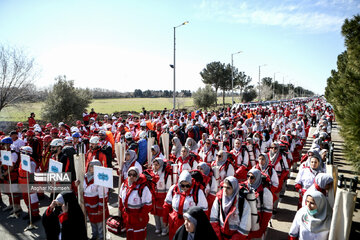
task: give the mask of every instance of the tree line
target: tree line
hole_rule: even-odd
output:
[[[147,90],[135,89],[134,92],[120,92],[115,89],[107,89],[97,88],[91,89],[87,88],[83,89],[74,87],[74,80],[67,80],[65,75],[60,75],[55,78],[55,84],[49,87],[40,89],[35,86],[34,81],[37,76],[37,69],[35,68],[34,59],[29,57],[20,49],[12,47],[6,47],[0,44],[0,113],[3,108],[26,101],[36,102],[41,101],[45,101],[44,115],[44,119],[66,118],[74,118],[81,114],[83,108],[87,107],[91,99],[118,98],[158,98],[162,97],[167,98],[173,97],[173,91],[169,90]],[[314,94],[310,91],[300,87],[294,88],[293,84],[287,85],[281,84],[276,81],[273,83],[271,78],[262,78],[260,89],[261,95],[260,99],[257,94],[259,89],[251,84],[252,78],[229,64],[218,62],[211,62],[199,73],[206,88],[200,88],[197,92],[193,93],[189,90],[176,91],[176,97],[193,97],[195,106],[207,108],[217,104],[218,91],[220,90],[223,98],[223,106],[225,103],[225,96],[230,94],[233,88],[235,92],[234,95],[239,97],[237,102],[249,102],[257,98],[261,100],[268,100],[276,98],[283,98],[296,97],[303,94],[305,96]],[[67,109],[77,109],[71,113],[66,110],[61,110],[60,106],[66,106]],[[57,110],[60,114],[54,113],[55,117],[49,115]],[[61,95],[61,91],[66,92]],[[74,98],[76,101],[69,100]]]
[[[252,78],[246,75],[245,72],[239,70],[229,64],[222,63],[217,61],[207,64],[206,66],[200,73],[202,80],[206,87],[198,89],[194,94],[194,102],[196,106],[206,108],[210,107],[217,104],[217,98],[218,92],[220,89],[223,99],[223,105],[225,105],[225,97],[233,88],[235,96],[239,96],[239,102],[248,102],[252,101],[256,98],[261,101],[284,99],[288,99],[298,97],[305,97],[315,95],[312,91],[305,89],[300,86],[296,87],[292,84],[282,84],[277,81],[273,81],[271,77],[262,78],[260,86],[255,86],[251,84]],[[260,97],[257,95],[260,89]]]
[[[360,173],[360,90],[360,15],[356,15],[351,19],[346,19],[342,27],[342,31],[341,32],[345,40],[345,44],[346,50],[337,56],[337,70],[331,70],[331,75],[327,80],[327,86],[325,90],[325,96],[327,101],[331,103],[334,109],[337,122],[341,125],[340,131],[345,143],[345,157],[352,162],[356,170]]]

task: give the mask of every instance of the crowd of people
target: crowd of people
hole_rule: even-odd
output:
[[[78,120],[74,126],[61,122],[56,125],[48,122],[44,127],[37,124],[33,112],[29,118],[27,129],[21,121],[9,134],[1,134],[1,150],[11,151],[13,166],[9,169],[3,164],[0,179],[4,183],[26,184],[28,180],[21,164],[21,154],[29,155],[33,172],[48,172],[49,159],[61,162],[63,166],[62,172],[71,172],[71,191],[58,194],[43,215],[43,222],[48,239],[68,239],[69,234],[75,234],[70,239],[87,239],[85,221],[86,217],[91,224],[92,239],[103,239],[103,212],[109,218],[108,202],[109,190],[94,184],[94,165],[117,169],[122,184],[119,188],[119,214],[121,218],[120,231],[125,232],[128,239],[146,239],[150,213],[156,222],[155,233],[173,239],[198,239],[206,237],[212,239],[264,239],[269,222],[275,217],[279,201],[284,195],[290,172],[299,168],[295,186],[299,194],[299,208],[289,233],[290,239],[326,239],[330,226],[332,208],[327,197],[327,192],[332,184],[332,176],[326,173],[325,165],[334,117],[333,111],[322,98],[284,102],[268,106],[227,108],[211,112],[200,110],[189,112],[173,111],[149,112],[144,109],[137,117],[129,113],[125,118],[113,115],[100,117],[92,108],[91,113],[84,111],[82,120]],[[40,220],[38,199],[43,197],[43,193],[33,192],[29,206],[27,194],[9,194],[10,205],[3,209],[17,215],[21,210],[20,205],[21,197],[26,202],[33,221]],[[74,154],[85,149],[85,179],[76,179]],[[82,214],[76,199],[79,183],[83,181],[86,216]],[[117,166],[116,143],[126,143],[125,161]],[[313,136],[314,140],[310,149],[306,154],[302,153],[311,126],[316,127]],[[151,147],[152,158],[148,160],[147,145],[148,138],[154,138],[154,143]],[[160,136],[168,132],[170,140],[168,144]]]

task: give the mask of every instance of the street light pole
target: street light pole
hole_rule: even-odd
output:
[[[181,26],[185,25],[189,23],[190,22],[186,21],[181,24],[175,27],[173,27],[174,33],[174,47],[173,52],[174,50],[173,57],[173,67],[172,65],[173,71],[173,108],[175,112],[176,106],[176,28],[180,27]]]
[[[261,73],[261,67],[266,66],[266,64],[262,64],[264,65],[259,65],[259,84],[258,82],[259,86],[259,98],[258,99],[260,103],[261,100],[261,77],[260,79]]]
[[[273,84],[273,88],[272,86],[273,90],[273,96],[274,100],[276,100],[275,95],[275,81],[276,73],[280,73],[279,72],[275,72],[274,75]]]
[[[233,66],[233,55],[242,53],[242,51],[238,51],[240,52],[232,53],[231,56],[231,66],[232,82],[232,104],[234,104],[234,94],[233,90],[234,86],[233,80],[234,81]]]
[[[283,83],[282,94],[282,98],[284,98],[284,86],[285,88],[284,83],[284,75],[283,78]]]

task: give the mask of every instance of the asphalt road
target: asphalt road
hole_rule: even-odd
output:
[[[297,205],[298,195],[294,188],[294,182],[297,172],[292,172],[289,180],[288,180],[286,192],[279,205],[277,213],[271,221],[273,226],[269,226],[265,239],[287,239],[292,220],[297,210]],[[0,239],[11,240],[24,239],[46,239],[44,230],[40,220],[34,224],[39,228],[24,232],[24,230],[27,226],[27,220],[22,219],[27,209],[22,199],[21,206],[23,210],[19,219],[8,219],[9,212],[0,211]],[[350,164],[344,160],[342,151],[343,145],[343,141],[338,131],[337,125],[335,123],[332,135],[332,139],[335,144],[335,162],[339,167],[339,174],[343,174],[348,177],[352,177],[355,176]],[[360,207],[359,192],[356,207],[354,214],[351,234],[349,239],[360,239]],[[155,229],[153,216],[150,216],[150,221],[148,225],[148,232],[147,239],[168,239],[168,237],[162,237],[154,233]],[[115,191],[110,194],[109,205],[111,215],[117,215],[117,187]],[[46,194],[46,197],[40,201],[40,214],[43,214],[47,207],[50,203],[49,194]],[[114,240],[121,239],[126,239],[125,234],[118,236],[111,233],[108,233],[109,238]],[[311,145],[312,138],[308,138],[303,152],[306,152]],[[2,197],[4,203],[8,206],[8,197],[3,194]],[[90,226],[88,223],[88,236],[90,236]],[[311,128],[309,136],[311,136],[314,129]],[[118,179],[114,179],[115,184]]]

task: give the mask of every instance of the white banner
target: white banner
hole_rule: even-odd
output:
[[[113,175],[112,168],[107,168],[98,166],[94,166],[94,184],[97,185],[110,188],[113,188]]]
[[[151,137],[152,138],[148,138],[147,143],[147,153],[148,167],[150,167],[151,166],[152,154],[151,148],[154,144],[155,138]]]
[[[31,168],[31,162],[30,157],[29,155],[21,154],[21,166],[22,170],[24,170],[30,173],[32,173]]]
[[[2,165],[12,166],[13,165],[12,161],[11,152],[9,151],[1,150],[1,159]]]
[[[164,133],[161,135],[163,147],[163,152],[166,160],[167,159],[168,161],[169,157],[169,133]]]
[[[56,161],[52,159],[50,159],[49,164],[48,172],[57,173],[61,173],[62,171],[63,163]]]

